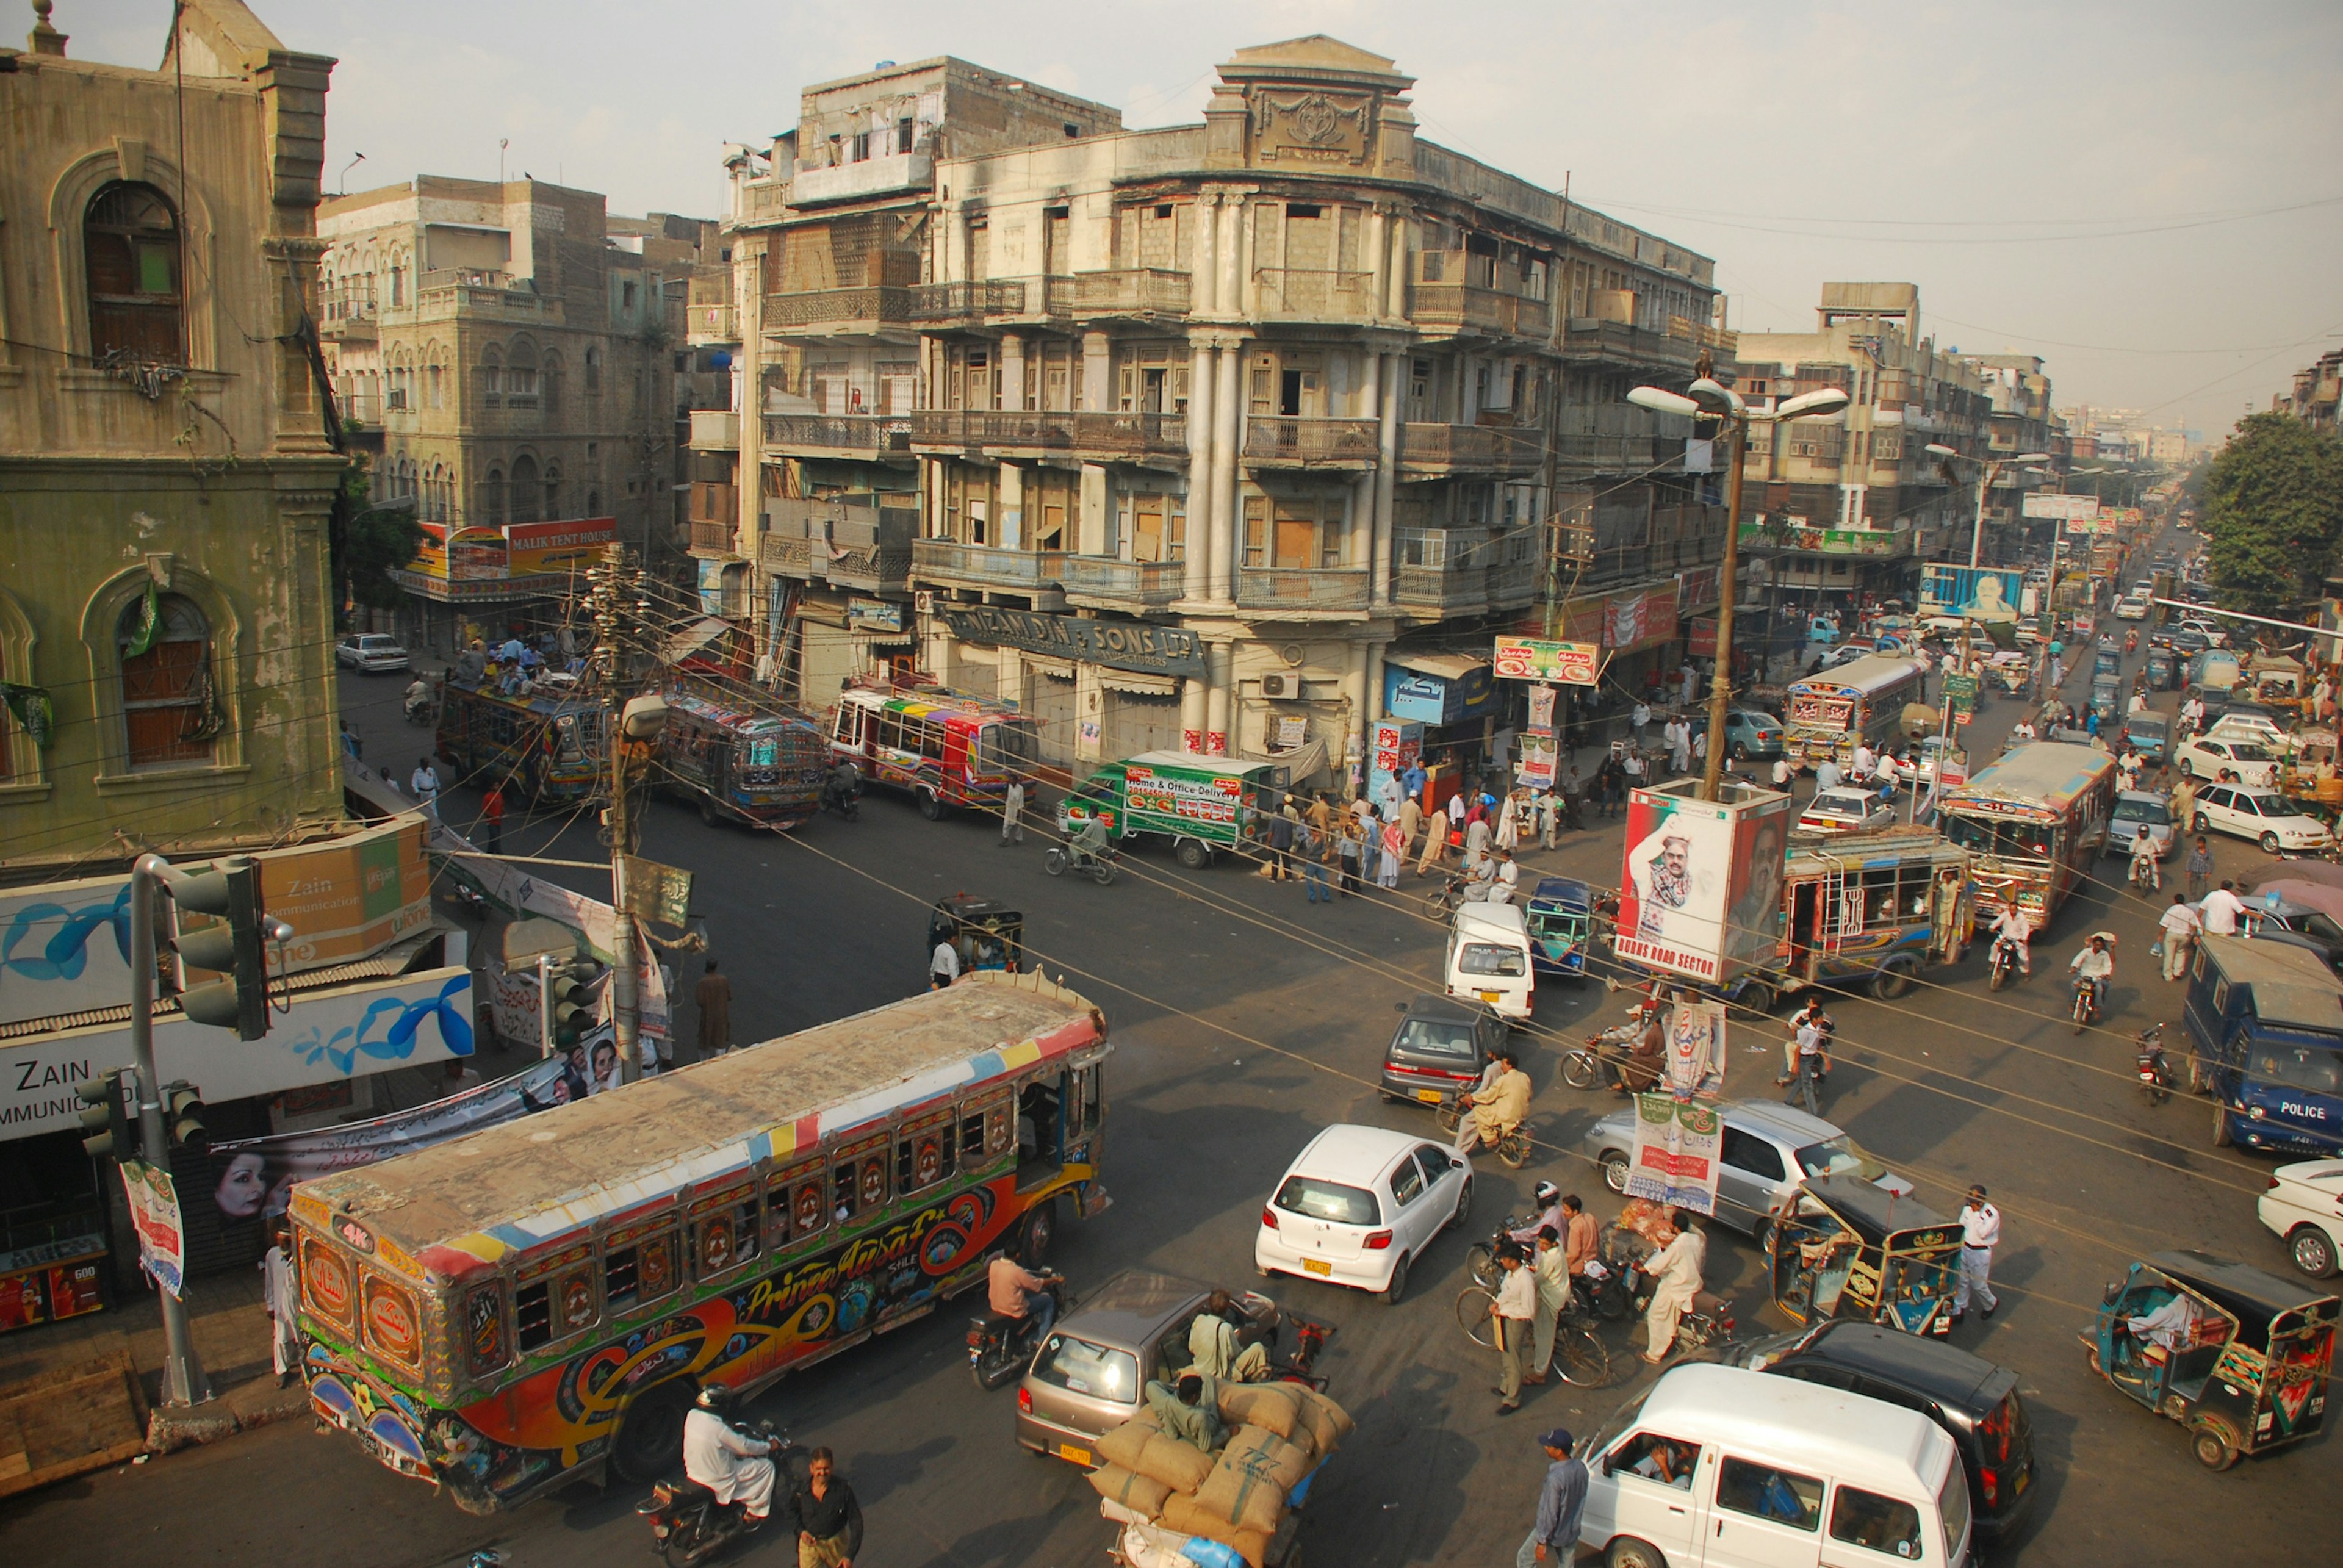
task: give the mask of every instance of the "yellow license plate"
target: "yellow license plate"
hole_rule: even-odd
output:
[[[1332,1267],[1330,1262],[1311,1259],[1304,1259],[1303,1263],[1304,1272],[1323,1276],[1331,1276]]]
[[[1491,1004],[1498,1003],[1502,999],[1502,992],[1484,990],[1477,993],[1480,1000]]]
[[[1091,1452],[1084,1448],[1070,1443],[1059,1443],[1056,1451],[1059,1456],[1066,1460],[1087,1467],[1094,1462]]]
[[[1441,1091],[1433,1090],[1420,1089],[1413,1092],[1419,1101],[1429,1103],[1439,1103],[1443,1097]]]
[[[2019,1473],[2012,1490],[2013,1497],[2021,1494],[2030,1482],[2031,1467]]]

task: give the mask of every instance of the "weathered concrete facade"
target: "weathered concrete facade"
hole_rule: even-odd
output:
[[[0,57],[0,679],[22,689],[0,726],[0,863],[10,875],[124,859],[133,846],[183,851],[277,842],[342,818],[327,568],[327,512],[346,461],[330,449],[303,329],[318,247],[314,233],[330,59],[289,51],[237,0],[187,0],[161,66],[138,70],[66,58],[62,40],[35,34],[33,51]],[[55,721],[45,746],[26,725],[45,702]]]

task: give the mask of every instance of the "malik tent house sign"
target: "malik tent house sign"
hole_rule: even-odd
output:
[[[1721,984],[1752,969],[1771,966],[1775,957],[1791,797],[1726,779],[1716,802],[1699,799],[1700,779],[1688,778],[1631,792],[1614,948],[1617,957],[1648,970],[1676,974],[1708,984]]]

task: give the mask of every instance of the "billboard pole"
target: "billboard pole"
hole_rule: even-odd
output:
[[[145,1158],[168,1171],[170,1145],[164,1120],[159,1076],[154,1052],[151,1026],[157,960],[155,939],[154,901],[158,869],[167,869],[167,862],[149,854],[140,856],[132,868],[130,895],[130,1036],[134,1058],[140,1146]],[[162,1382],[163,1402],[170,1406],[190,1406],[210,1402],[213,1393],[193,1342],[185,1302],[159,1280],[156,1282],[166,1336],[166,1355]]]
[[[1728,521],[1720,568],[1721,588],[1716,650],[1709,709],[1707,747],[1701,798],[1711,802],[1719,799],[1726,744],[1727,716],[1734,649],[1734,618],[1738,592],[1738,537],[1743,500],[1743,470],[1748,417],[1746,409],[1737,407],[1728,416],[1731,430],[1729,442]]]

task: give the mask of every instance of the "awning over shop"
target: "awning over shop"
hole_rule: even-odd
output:
[[[1386,649],[1384,663],[1450,681],[1461,679],[1477,668],[1485,668],[1492,664],[1491,656],[1433,651],[1421,652],[1398,649]]]
[[[719,618],[705,618],[669,638],[664,651],[664,659],[670,664],[678,663],[708,648],[732,628],[731,623]]]
[[[1321,737],[1298,749],[1282,752],[1258,751],[1246,753],[1249,757],[1287,769],[1289,785],[1298,786],[1328,768],[1329,752],[1326,741]]]
[[[1104,689],[1137,695],[1176,698],[1180,690],[1180,681],[1176,678],[1122,670],[1101,667],[1100,670],[1100,682]]]

